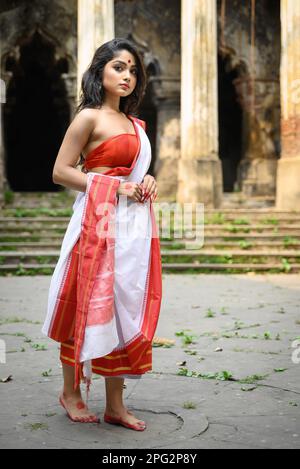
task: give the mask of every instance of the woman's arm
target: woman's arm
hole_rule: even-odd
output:
[[[83,109],[74,118],[67,130],[60,148],[53,168],[52,178],[54,183],[79,191],[85,192],[87,184],[87,175],[75,168],[75,166],[79,158],[80,153],[87,143],[90,135],[94,127],[94,115],[92,109]]]

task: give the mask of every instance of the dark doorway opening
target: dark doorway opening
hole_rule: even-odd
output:
[[[70,119],[70,111],[65,84],[60,74],[68,72],[68,64],[66,59],[55,60],[55,46],[46,39],[40,32],[36,31],[30,39],[20,44],[20,58],[17,62],[12,56],[6,59],[6,69],[13,74],[8,86],[5,105],[3,107],[3,117],[6,175],[11,189],[15,191],[57,191],[63,189],[52,182],[52,175],[53,165]]]
[[[147,173],[153,175],[151,176],[156,177],[155,170],[154,170],[156,162],[156,140],[157,118],[157,112],[152,100],[153,94],[153,88],[151,82],[146,92],[143,100],[141,104],[141,119],[145,120],[146,124],[146,132],[151,144],[151,156],[152,156],[150,165]]]
[[[235,190],[238,174],[237,170],[242,157],[242,126],[243,114],[237,96],[233,82],[234,79],[238,78],[238,71],[230,67],[229,59],[222,57],[219,53],[218,58],[218,105],[219,127],[219,155],[222,162],[223,180],[223,188],[224,192],[232,192]]]

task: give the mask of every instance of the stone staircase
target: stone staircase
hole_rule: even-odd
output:
[[[226,209],[205,209],[204,244],[198,248],[190,248],[189,230],[196,227],[186,227],[185,236],[180,239],[176,237],[176,231],[171,231],[172,238],[160,237],[163,272],[200,272],[207,273],[214,272],[237,273],[253,272],[290,273],[300,272],[300,210],[292,212],[279,211],[262,203],[258,205],[235,208],[229,204]],[[69,193],[33,195],[23,194],[23,196],[17,197],[0,212],[1,219],[0,230],[0,275],[22,275],[51,274],[58,259],[61,243],[71,215],[75,195]],[[160,228],[160,217],[156,218]]]

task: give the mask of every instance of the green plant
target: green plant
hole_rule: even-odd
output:
[[[182,343],[183,345],[187,345],[190,344],[195,343],[194,340],[197,336],[187,334],[185,331],[179,331],[181,332],[176,332],[175,335],[181,337],[182,339]]]
[[[245,378],[239,380],[240,383],[249,384],[253,384],[257,382],[258,381],[264,380],[267,376],[268,378],[268,374],[264,375],[260,375],[254,374],[255,375],[248,376]]]
[[[232,222],[233,225],[249,225],[250,223],[251,222],[247,219],[239,218],[241,219],[234,219]]]
[[[4,195],[4,200],[5,204],[8,204],[13,203],[14,199],[15,195],[14,197],[14,192],[10,190],[5,190]]]
[[[242,250],[243,249],[249,249],[253,247],[253,244],[245,240],[243,241],[241,241],[238,243]]]
[[[188,409],[196,409],[197,405],[194,403],[190,401],[186,401],[183,405],[183,408]]]
[[[39,344],[32,344],[31,347],[33,348],[37,351],[43,351],[47,350],[47,347],[45,345]]]
[[[282,258],[282,270],[284,270],[286,272],[290,272],[292,267],[291,266],[289,262],[286,258]]]
[[[214,318],[216,314],[216,313],[211,310],[211,308],[208,308],[208,309],[205,316],[207,318]]]

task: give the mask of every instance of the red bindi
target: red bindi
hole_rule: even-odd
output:
[[[128,63],[132,62],[130,61],[132,60],[128,60]]]

